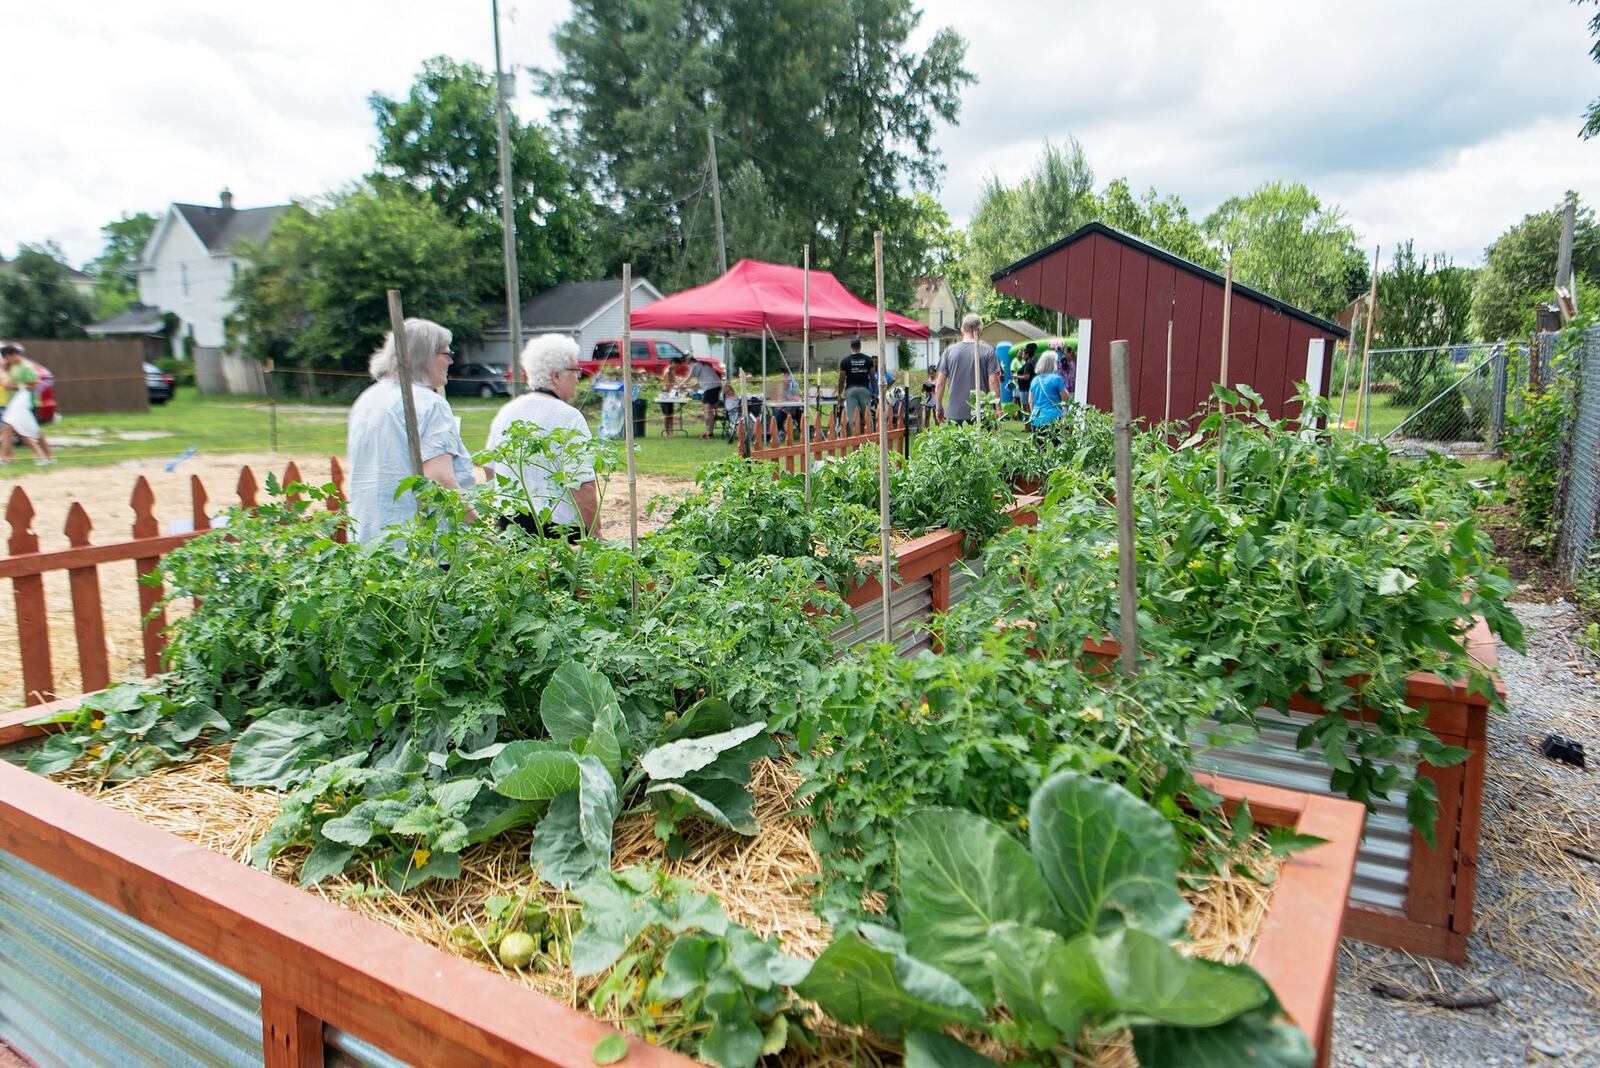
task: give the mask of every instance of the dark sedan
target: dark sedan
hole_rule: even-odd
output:
[[[173,398],[175,386],[175,380],[173,376],[164,372],[156,365],[147,362],[142,365],[150,404],[164,404]]]
[[[450,368],[445,390],[446,396],[476,396],[486,399],[510,395],[510,374],[507,365],[469,362],[455,364]]]

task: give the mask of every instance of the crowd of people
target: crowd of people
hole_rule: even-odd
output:
[[[1019,412],[1032,432],[1054,434],[1060,430],[1068,399],[1073,396],[1076,372],[1076,348],[1071,342],[1057,341],[1048,345],[1031,341],[1013,349],[1004,342],[1002,352],[980,340],[981,318],[971,313],[961,321],[962,340],[946,349],[937,364],[930,405],[936,419],[967,424],[974,420],[973,400],[991,395],[997,412],[1008,392],[1017,400]]]
[[[1001,354],[979,338],[981,319],[969,314],[961,323],[962,340],[944,350],[932,386],[931,408],[938,421],[973,423],[977,406],[992,403],[999,413],[1005,384],[1009,386],[1031,431],[1048,436],[1059,432],[1073,388],[1077,354],[1070,343],[1026,344],[1003,367]],[[417,512],[416,496],[400,487],[414,472],[400,381],[400,354],[391,333],[368,361],[373,383],[358,398],[350,413],[347,446],[350,468],[348,494],[353,538],[373,542]],[[475,483],[475,471],[461,432],[461,424],[441,392],[454,360],[451,331],[426,319],[405,320],[404,353],[411,383],[422,476],[446,488],[459,490]],[[491,464],[486,470],[491,483],[516,486],[516,502],[497,519],[502,528],[515,524],[537,537],[574,540],[599,534],[600,517],[593,465],[575,448],[565,462]],[[592,437],[586,418],[573,404],[580,377],[578,344],[566,335],[541,335],[528,342],[519,356],[519,370],[530,391],[504,404],[493,420],[484,449],[496,451],[516,424],[571,442]],[[876,358],[863,353],[857,336],[839,369],[838,393],[846,421],[865,418],[875,404],[878,370]],[[698,389],[704,409],[705,438],[711,438],[722,399],[722,376],[709,362],[676,357],[662,374],[663,390]],[[6,370],[15,377],[13,353],[6,352]],[[468,507],[467,520],[478,519]]]

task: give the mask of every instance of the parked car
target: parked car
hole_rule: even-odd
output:
[[[173,376],[164,372],[156,365],[147,362],[142,364],[150,404],[164,404],[173,398],[175,390],[175,380]]]
[[[54,394],[54,379],[50,370],[35,361],[30,362],[39,375],[39,381],[34,388],[34,413],[37,420],[42,426],[54,422],[58,414],[57,403]]]
[[[630,344],[634,373],[659,376],[671,360],[689,355],[676,344],[665,339],[647,338],[632,338]],[[621,377],[620,341],[616,338],[598,342],[594,347],[590,359],[578,361],[579,374],[586,378],[594,376],[604,368],[609,377]],[[722,374],[722,361],[709,357],[694,356],[695,360],[708,363]]]
[[[485,399],[510,395],[511,375],[509,368],[504,364],[476,363],[462,363],[451,366],[445,389],[446,396],[477,396]]]

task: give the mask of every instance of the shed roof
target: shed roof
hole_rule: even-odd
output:
[[[163,332],[166,327],[161,309],[134,301],[122,311],[108,318],[89,324],[84,328],[87,333],[99,335],[142,334],[155,334]]]
[[[574,282],[557,285],[542,291],[521,304],[521,318],[525,328],[536,328],[542,330],[565,329],[579,329],[604,308],[621,299],[622,285],[620,278]],[[645,278],[634,279],[636,288],[641,283],[649,285]]]
[[[1189,260],[1101,222],[1091,222],[1057,241],[993,273],[990,282],[998,283],[1010,275],[1094,235],[1098,234],[1171,265],[1176,268],[1219,285],[1225,284],[1224,277]],[[1336,338],[1349,337],[1345,327],[1235,281],[1232,286],[1234,292],[1308,324]]]
[[[1028,321],[1017,319],[996,319],[991,322],[1005,327],[1027,338],[1034,339],[1041,339],[1046,336],[1046,332]]]

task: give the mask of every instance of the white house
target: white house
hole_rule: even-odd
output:
[[[230,288],[247,261],[233,252],[238,241],[263,242],[289,204],[236,210],[231,192],[223,189],[218,206],[172,203],[143,251],[137,265],[139,297],[137,304],[118,317],[88,326],[88,333],[102,335],[156,332],[163,313],[174,313],[179,319],[177,334],[189,348],[223,349],[225,343],[224,322],[233,309]]]
[[[520,310],[524,343],[535,335],[553,333],[567,334],[577,340],[581,358],[589,358],[597,342],[620,338],[622,331],[622,284],[620,279],[567,283],[546,289],[523,303]],[[462,345],[465,360],[500,365],[508,364],[511,344],[504,314],[486,331],[480,341]],[[695,355],[710,355],[708,339],[705,335],[653,330],[633,332],[636,337],[652,337],[666,340]],[[645,279],[633,279],[631,302],[635,310],[661,299],[663,295]]]

